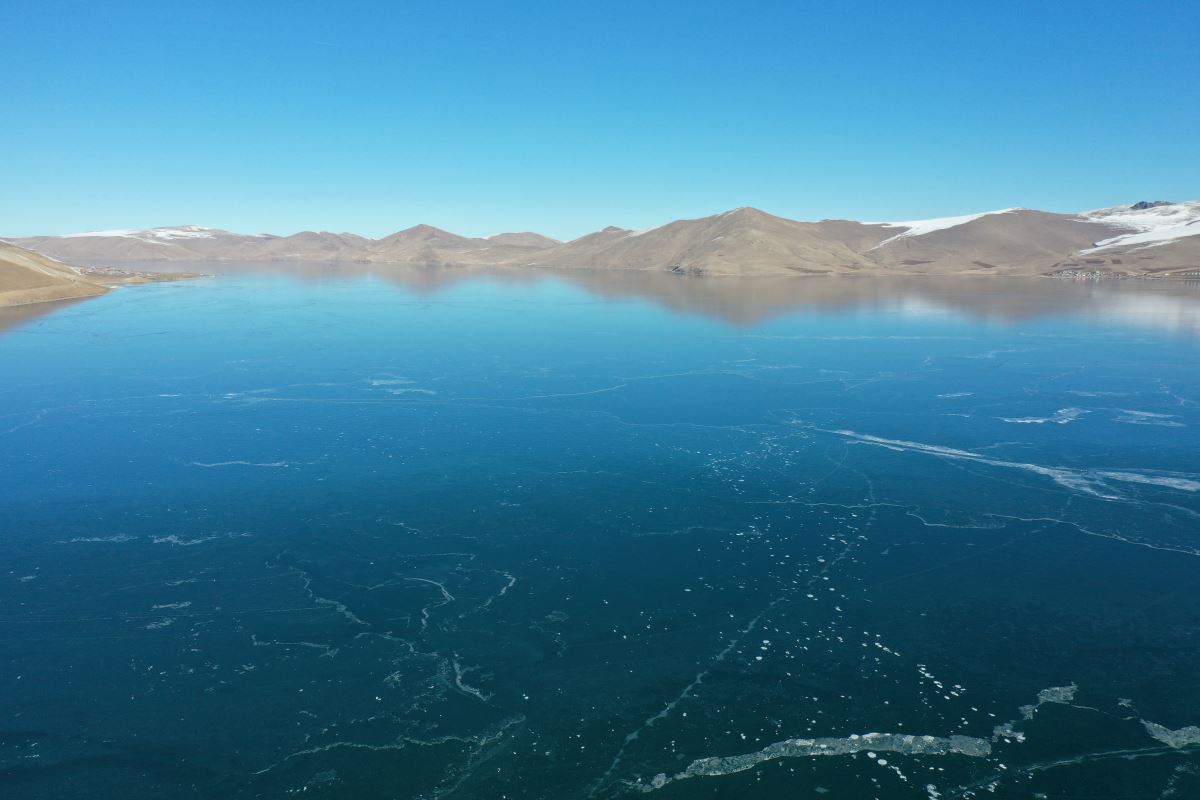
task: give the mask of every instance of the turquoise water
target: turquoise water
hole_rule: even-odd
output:
[[[1144,798],[1200,796],[1200,698],[1200,289],[1194,286],[997,282],[709,281],[668,276],[592,276],[245,266],[204,281],[137,287],[13,322],[0,337],[0,796],[28,798],[616,798],[693,798]]]

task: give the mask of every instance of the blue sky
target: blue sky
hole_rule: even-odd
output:
[[[8,113],[0,134],[6,189],[0,196],[0,235],[23,235],[187,223],[244,231],[349,230],[377,237],[422,221],[470,235],[532,229],[567,239],[610,224],[638,228],[748,205],[793,218],[913,219],[1020,205],[1066,212],[1145,199],[1200,198],[1200,2],[906,2],[902,3],[448,2],[75,2],[4,0],[0,5],[0,96]]]

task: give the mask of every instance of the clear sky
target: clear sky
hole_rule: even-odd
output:
[[[160,2],[0,0],[0,95],[7,120],[0,127],[0,235],[24,235],[188,223],[281,235],[303,229],[347,230],[377,237],[422,221],[472,236],[529,228],[566,239],[609,224],[638,228],[748,205],[793,218],[913,219],[1020,205],[1067,212],[1146,199],[1200,199],[1200,1],[1048,2],[569,2]]]

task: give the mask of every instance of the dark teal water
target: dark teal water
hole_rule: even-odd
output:
[[[717,281],[643,276],[542,276],[247,268],[205,281],[133,288],[12,324],[0,340],[0,796],[18,798],[620,798],[648,793],[658,798],[1147,798],[1200,796],[1200,695],[1200,290],[1193,286],[992,282]]]

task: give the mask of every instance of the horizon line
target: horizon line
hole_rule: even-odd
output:
[[[110,228],[60,233],[43,233],[24,235],[0,235],[0,241],[37,238],[59,238],[97,236],[119,236],[158,230],[189,230],[218,231],[235,235],[286,238],[306,233],[354,236],[375,241],[418,228],[425,227],[462,238],[488,240],[502,235],[523,234],[534,234],[562,243],[567,243],[612,228],[634,232],[649,232],[677,222],[695,221],[723,216],[738,211],[747,210],[790,221],[812,224],[824,222],[852,222],[865,225],[910,226],[915,223],[952,219],[958,217],[981,216],[1022,210],[1064,215],[1085,215],[1101,211],[1125,208],[1132,210],[1134,206],[1143,203],[1177,205],[1200,202],[1200,198],[1179,201],[1139,199],[1130,203],[1096,207],[1074,211],[1050,211],[1029,206],[1018,206],[934,217],[912,217],[902,220],[863,220],[850,217],[824,217],[817,219],[800,219],[779,215],[754,206],[739,206],[703,216],[675,218],[663,223],[644,228],[630,228],[612,224],[590,229],[572,238],[561,238],[542,233],[534,228],[502,231],[486,235],[474,235],[458,233],[448,228],[425,222],[419,222],[375,237],[351,231],[335,231],[326,229],[302,228],[289,233],[273,233],[265,231],[246,233],[234,229],[187,223],[172,225],[158,225],[136,228]]]

